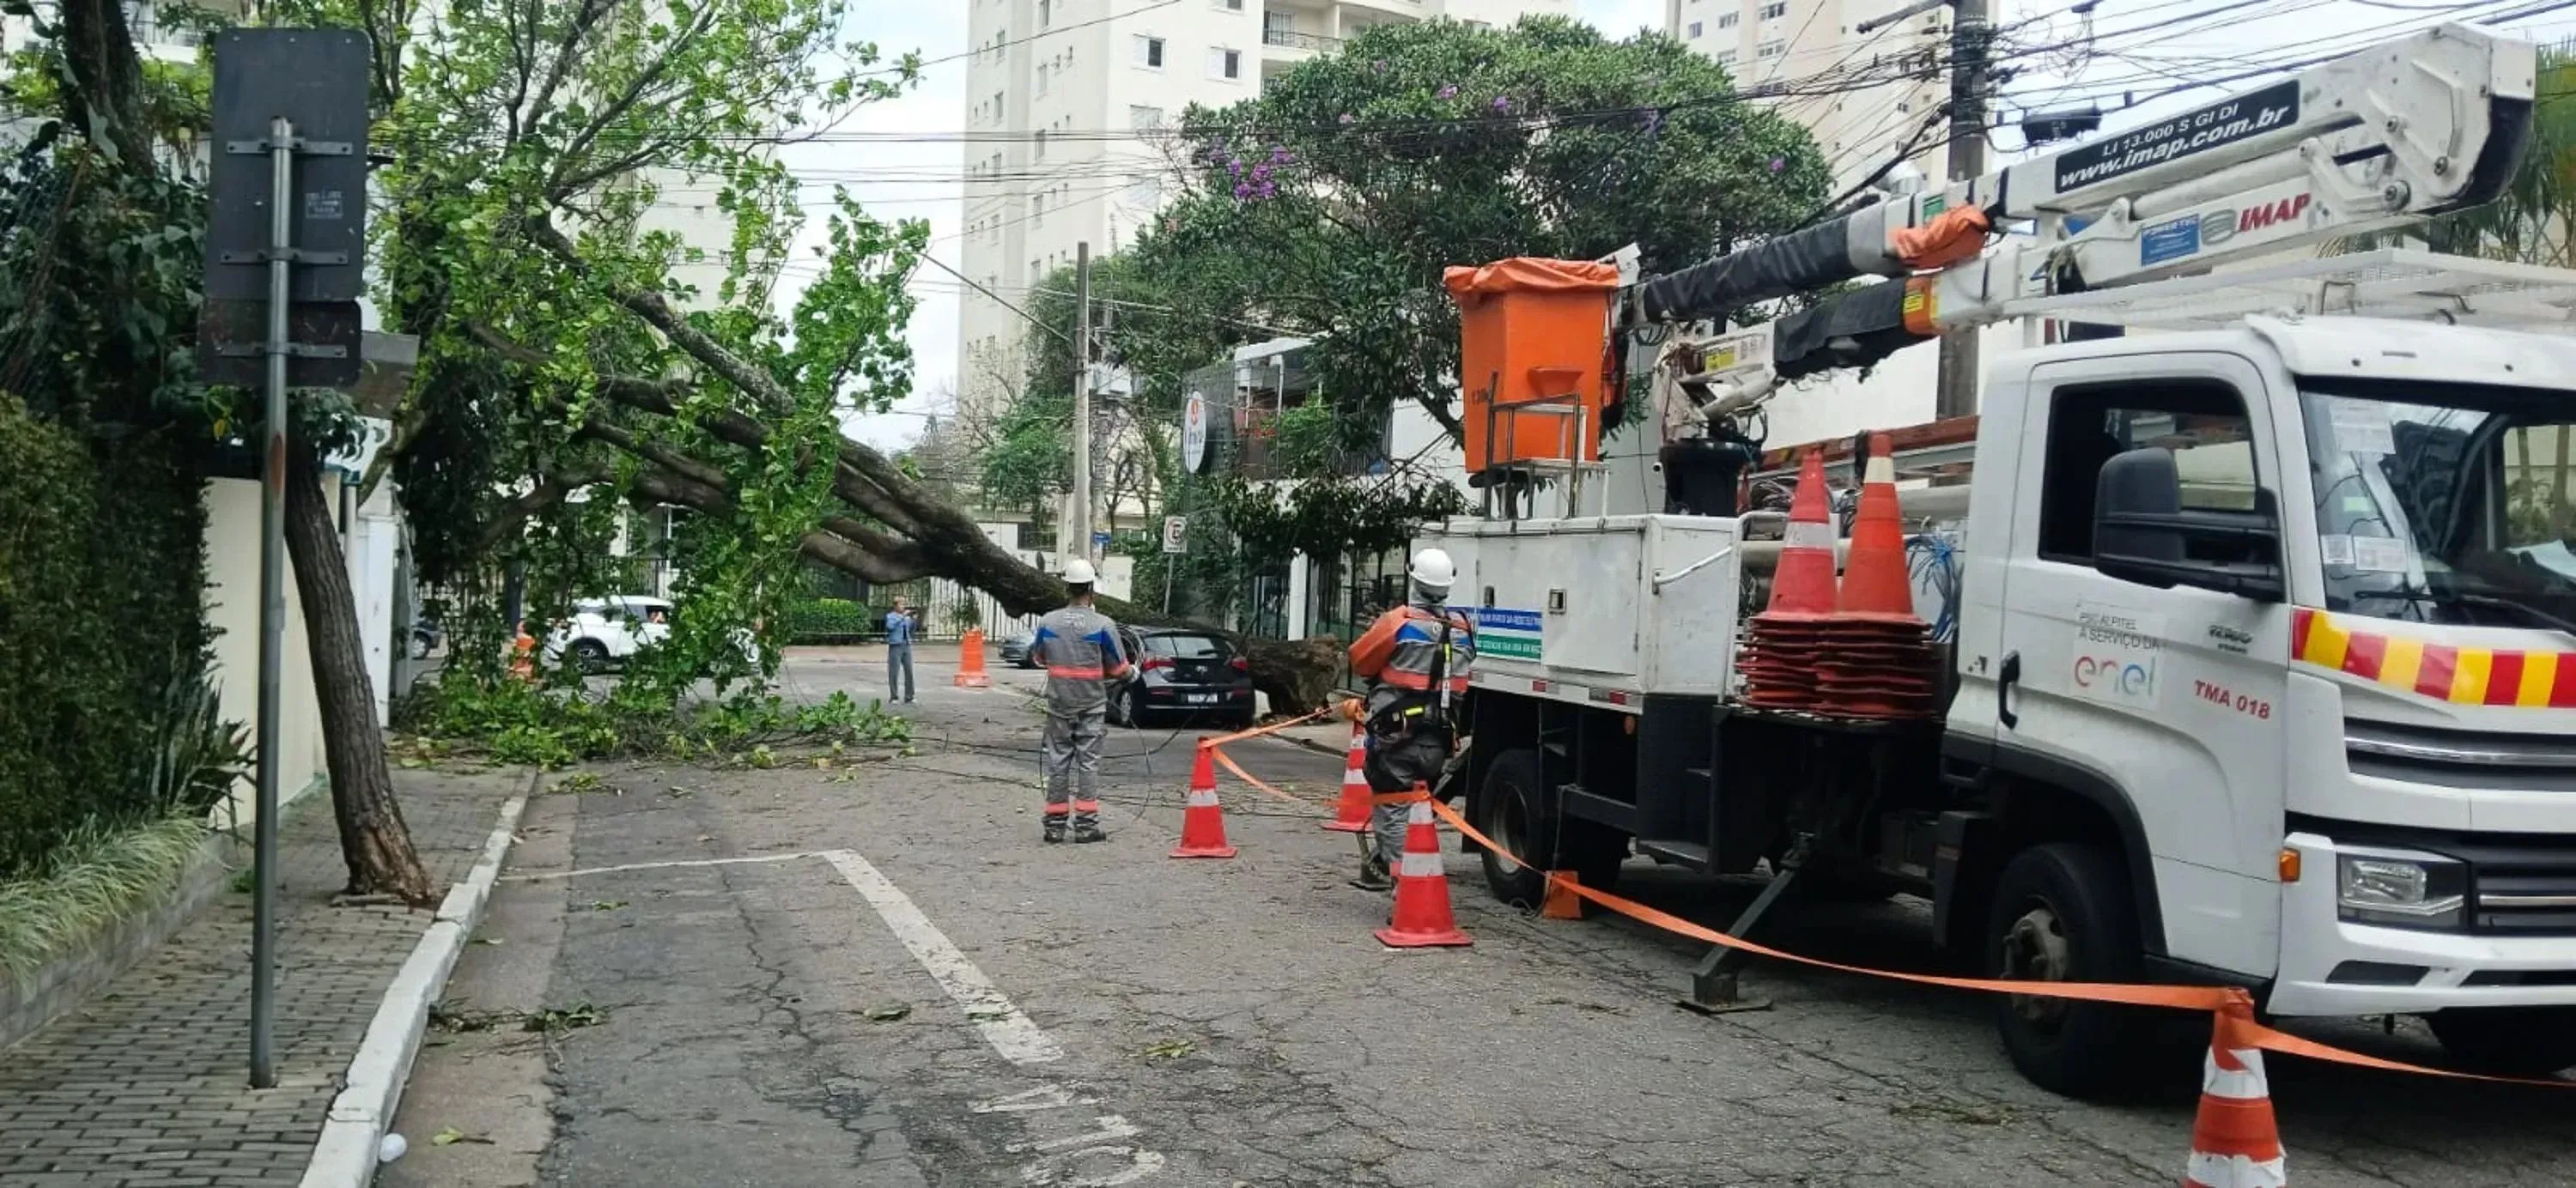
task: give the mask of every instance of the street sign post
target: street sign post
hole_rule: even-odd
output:
[[[286,563],[284,536],[290,385],[345,386],[358,382],[361,366],[357,300],[364,288],[365,150],[369,49],[364,36],[351,30],[227,29],[215,43],[205,314],[200,333],[201,369],[207,382],[265,387],[254,879],[250,1077],[254,1089],[276,1085],[273,1055],[281,702]]]
[[[1187,516],[1174,515],[1165,517],[1163,528],[1163,544],[1162,551],[1166,554],[1182,554],[1186,552],[1185,540],[1187,524]]]

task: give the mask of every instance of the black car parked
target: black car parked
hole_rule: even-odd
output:
[[[1123,726],[1138,727],[1153,719],[1174,717],[1237,726],[1249,725],[1255,717],[1254,688],[1247,661],[1224,637],[1189,629],[1121,627],[1121,644],[1137,672],[1112,693],[1111,718]]]

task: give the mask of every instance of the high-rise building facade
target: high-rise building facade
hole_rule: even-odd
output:
[[[1222,106],[1254,97],[1269,79],[1375,25],[1443,18],[1501,26],[1533,13],[1574,14],[1576,0],[1185,0],[1155,7],[1128,0],[960,0],[970,8],[963,237],[957,263],[964,275],[1016,305],[1088,243],[1095,256],[1116,252],[1164,204],[1172,164],[1158,131],[1175,123],[1190,104]],[[991,298],[969,290],[961,299],[958,414],[972,421],[989,416],[1021,379],[1026,322]]]

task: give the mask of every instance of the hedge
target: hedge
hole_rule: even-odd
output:
[[[0,882],[48,869],[47,855],[73,837],[148,821],[174,809],[153,786],[151,768],[169,723],[172,692],[200,668],[208,644],[202,609],[204,515],[199,480],[188,458],[167,432],[99,431],[86,437],[30,414],[20,400],[0,392]]]
[[[793,602],[788,608],[786,618],[788,642],[795,644],[838,644],[883,638],[886,609],[838,598],[816,598]]]

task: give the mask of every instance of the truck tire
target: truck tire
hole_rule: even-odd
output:
[[[2063,842],[2034,846],[2015,855],[2000,874],[1989,912],[1985,946],[1986,971],[1995,978],[2090,982],[2134,982],[2141,968],[2141,950],[2128,881],[2119,858],[2099,847]],[[2099,1097],[2138,1080],[2138,1063],[2153,1035],[2152,1021],[2133,1008],[2021,996],[2000,996],[1997,1011],[2001,1038],[2014,1065],[2028,1080],[2048,1090],[2080,1099]]]
[[[2576,1066],[2576,1007],[2501,1007],[2495,1008],[2446,1010],[2427,1016],[2426,1022],[2446,1051],[2459,1062],[2479,1072],[2515,1076],[2545,1077]]]
[[[1554,792],[1546,786],[1543,761],[1535,748],[1515,748],[1496,756],[1480,789],[1470,800],[1476,825],[1500,846],[1540,866],[1523,865],[1495,849],[1484,850],[1481,859],[1489,888],[1499,901],[1536,908],[1544,899],[1546,869],[1573,869],[1584,886],[1604,890],[1614,886],[1627,853],[1626,839],[1589,822],[1562,820],[1556,810]]]

